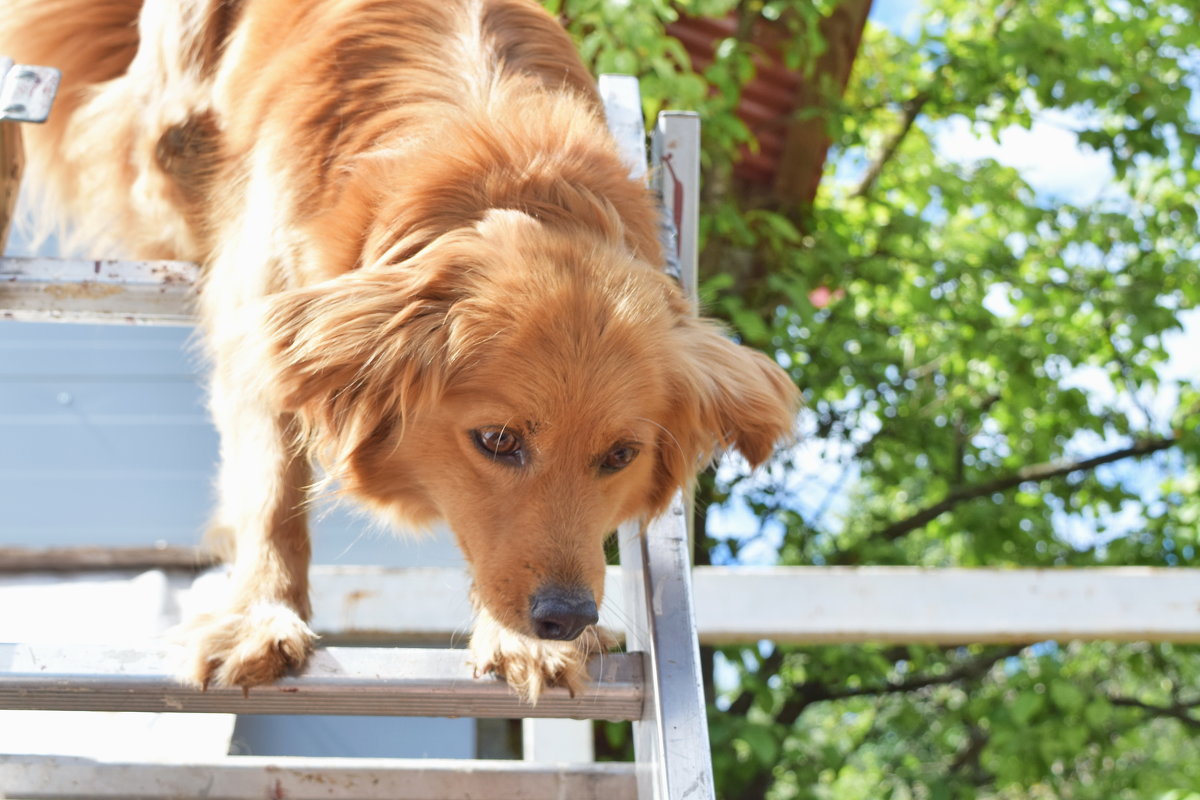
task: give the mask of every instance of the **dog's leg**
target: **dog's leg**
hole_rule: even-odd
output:
[[[308,459],[297,447],[290,417],[273,413],[268,405],[257,400],[249,382],[231,380],[238,357],[223,360],[218,352],[218,366],[212,389],[212,411],[221,435],[222,462],[218,486],[219,498],[215,535],[231,538],[236,555],[232,570],[233,596],[226,610],[197,619],[188,631],[190,652],[184,679],[198,685],[250,686],[269,682],[306,660],[315,636],[306,623],[310,613],[307,574],[311,551],[305,512],[306,491],[311,479]]]
[[[504,678],[510,686],[530,704],[535,704],[544,688],[558,686],[566,687],[573,696],[585,689],[589,682],[587,663],[590,656],[608,651],[616,642],[609,634],[597,626],[590,626],[574,641],[556,641],[539,639],[514,632],[502,626],[484,609],[477,604],[477,615],[470,642],[473,663],[477,676],[491,671]]]

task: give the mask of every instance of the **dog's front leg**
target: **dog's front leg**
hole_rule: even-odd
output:
[[[232,598],[223,610],[194,620],[188,630],[189,657],[184,679],[199,686],[216,685],[248,687],[273,681],[306,659],[315,636],[306,623],[310,615],[307,576],[311,550],[305,511],[306,493],[312,476],[308,460],[297,444],[291,416],[274,412],[266,402],[259,402],[251,382],[232,380],[238,355],[223,360],[219,351],[212,389],[212,411],[221,435],[221,466],[218,486],[219,502],[213,534],[234,549]]]

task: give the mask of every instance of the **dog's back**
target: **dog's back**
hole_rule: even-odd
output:
[[[494,121],[503,118],[522,128],[521,143],[535,130],[567,140],[579,123],[566,110],[591,112],[593,128],[599,113],[591,83],[562,28],[532,3],[517,0],[183,0],[20,0],[0,18],[0,51],[20,61],[59,67],[65,75],[60,99],[46,127],[26,133],[32,178],[43,197],[39,218],[72,217],[79,242],[129,256],[210,261],[218,243],[229,238],[222,227],[246,211],[245,190],[255,170],[274,172],[273,185],[286,185],[286,196],[271,197],[271,205],[287,204],[287,225],[308,219],[314,239],[345,239],[342,227],[363,222],[354,211],[378,186],[355,186],[348,176],[366,177],[372,153],[383,153],[395,166],[397,150],[458,142],[467,161],[494,144],[470,137],[472,126],[494,133]],[[529,109],[530,97],[566,93],[576,101]],[[345,270],[356,254],[337,252],[326,258]],[[410,186],[422,157],[415,154],[403,171]],[[332,210],[337,229],[329,230],[322,217]],[[278,220],[259,220],[260,227],[272,228]],[[392,173],[372,180],[395,181]]]

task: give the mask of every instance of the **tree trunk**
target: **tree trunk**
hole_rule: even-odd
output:
[[[793,111],[787,126],[784,148],[775,174],[773,187],[776,200],[784,206],[806,208],[812,205],[816,196],[830,142],[828,131],[828,115],[831,101],[844,93],[859,47],[862,35],[871,6],[871,0],[843,0],[831,15],[820,22],[820,32],[827,48],[818,59],[813,79],[800,82],[792,104]]]

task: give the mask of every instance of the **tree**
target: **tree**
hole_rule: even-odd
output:
[[[700,539],[699,561],[733,562],[765,542],[781,564],[979,566],[1196,565],[1200,493],[1199,376],[1170,372],[1169,345],[1200,298],[1196,89],[1200,76],[1200,24],[1191,0],[929,0],[919,8],[921,29],[906,37],[869,22],[843,95],[840,74],[860,2],[827,0],[552,1],[595,69],[640,74],[649,114],[665,106],[700,109],[705,127],[702,300],[745,340],[777,356],[806,391],[802,441],[757,478],[731,464],[700,482],[700,532],[712,508],[747,507],[759,522],[755,537],[730,537],[715,529]],[[767,643],[709,654],[720,668],[711,720],[719,793],[726,798],[1199,798],[1200,652],[1191,646],[1043,643],[1006,647],[776,647]],[[809,159],[772,186],[744,179],[734,165],[755,139],[734,111],[762,53],[753,35],[763,24],[784,32],[767,48],[801,79],[802,93],[787,126],[803,130]],[[1028,131],[1043,138],[1058,126],[1104,158],[1109,177],[1086,196],[1040,185],[994,158],[954,159],[946,154],[947,131],[972,130],[986,144]],[[736,20],[699,73],[681,44],[665,32],[680,14]],[[815,197],[799,176],[823,167]]]

